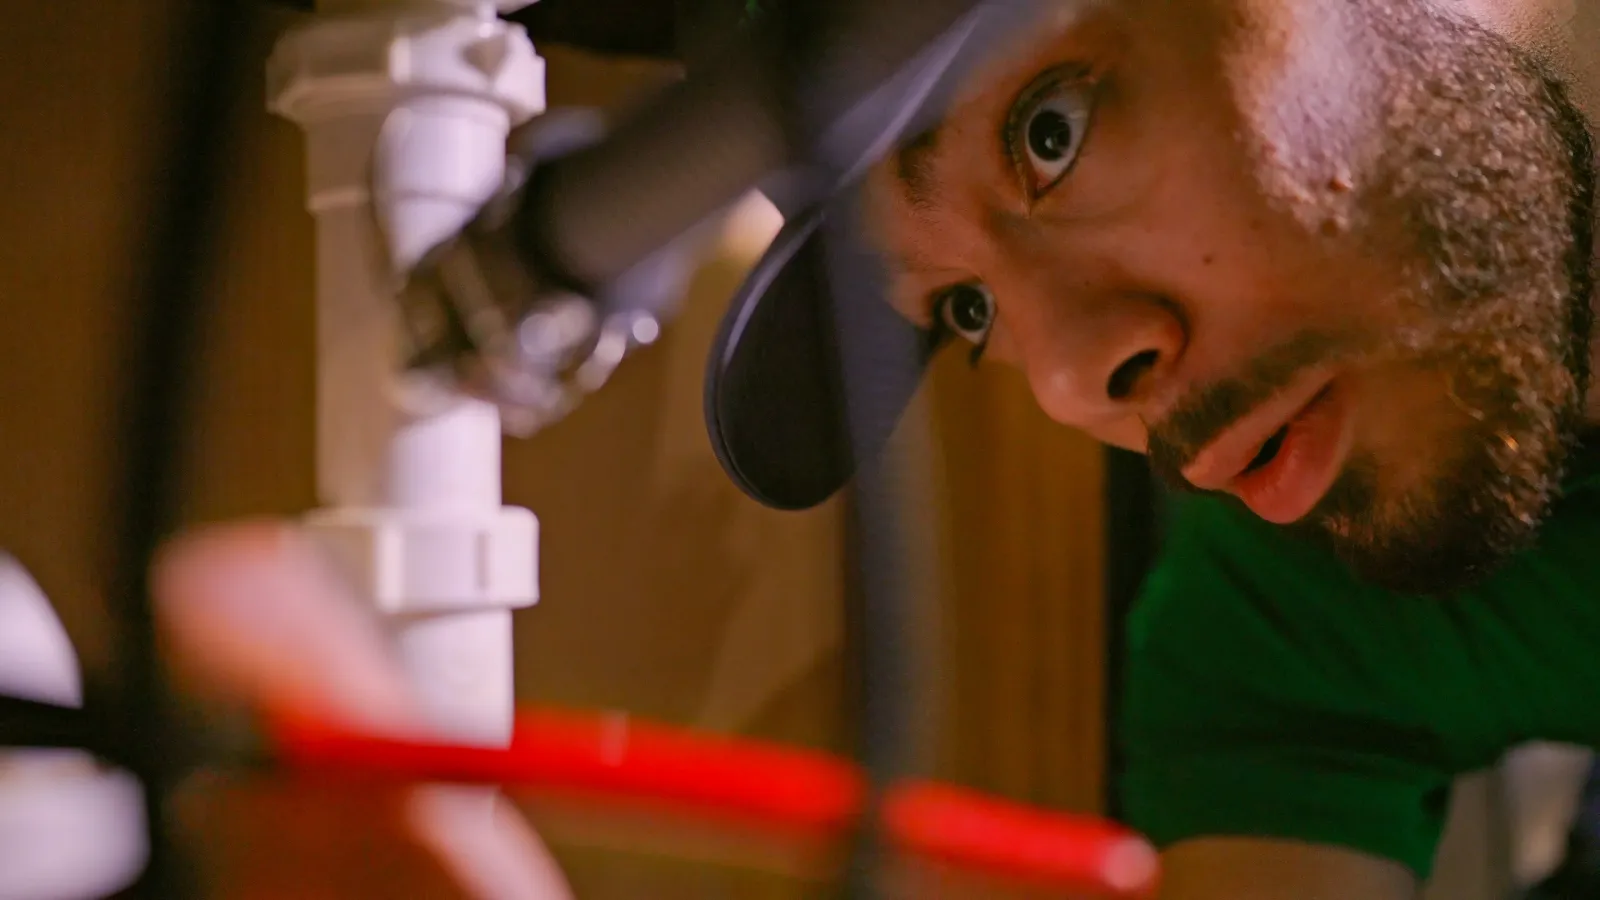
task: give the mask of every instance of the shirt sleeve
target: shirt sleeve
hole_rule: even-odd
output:
[[[1340,846],[1401,863],[1426,880],[1442,830],[1452,778],[1434,735],[1387,688],[1407,673],[1390,669],[1363,641],[1364,630],[1379,623],[1360,621],[1361,605],[1343,597],[1337,573],[1296,559],[1293,548],[1274,546],[1209,498],[1183,502],[1170,523],[1166,553],[1153,573],[1132,619],[1121,728],[1124,757],[1119,785],[1125,819],[1161,848],[1195,837],[1266,837]]]

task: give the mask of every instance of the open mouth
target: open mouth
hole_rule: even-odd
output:
[[[1345,402],[1330,402],[1342,396],[1330,375],[1313,380],[1308,376],[1305,383],[1274,397],[1211,441],[1181,472],[1191,485],[1203,491],[1224,491],[1256,501],[1258,515],[1270,507],[1271,517],[1292,513],[1284,489],[1295,481],[1295,505],[1306,498],[1300,488],[1310,491],[1315,485],[1308,483],[1328,474],[1320,466],[1337,462],[1331,457],[1343,453],[1346,432]],[[1313,462],[1317,471],[1306,468]]]
[[[1226,488],[1264,520],[1278,524],[1294,522],[1309,514],[1329,489],[1337,476],[1348,453],[1351,434],[1348,395],[1330,383],[1285,424],[1280,426],[1255,452],[1247,465]]]
[[[1287,422],[1265,442],[1250,463],[1242,470],[1241,475],[1248,475],[1266,466],[1276,457],[1283,446],[1291,425]]]

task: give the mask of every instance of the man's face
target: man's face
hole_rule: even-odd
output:
[[[1321,534],[1369,581],[1405,591],[1440,592],[1470,581],[1528,542],[1548,509],[1582,414],[1589,342],[1590,152],[1578,112],[1524,55],[1497,36],[1424,0],[1113,0],[1062,26],[1046,40],[984,74],[932,136],[912,144],[874,175],[870,203],[895,272],[894,303],[909,317],[975,342],[987,358],[1019,366],[1046,413],[1113,444],[1148,451],[1156,469],[1177,487],[1228,492],[1266,520]]]

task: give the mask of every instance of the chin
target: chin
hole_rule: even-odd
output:
[[[1559,464],[1513,477],[1491,454],[1470,452],[1468,444],[1457,444],[1464,449],[1424,481],[1400,489],[1380,476],[1381,469],[1369,458],[1355,459],[1314,514],[1294,527],[1326,543],[1364,584],[1400,594],[1440,597],[1452,595],[1482,583],[1536,542],[1542,525],[1550,513],[1562,471]]]

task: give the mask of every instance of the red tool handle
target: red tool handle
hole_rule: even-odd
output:
[[[501,784],[509,788],[575,791],[667,807],[686,815],[716,818],[827,837],[839,837],[856,824],[866,789],[857,767],[832,756],[760,742],[721,737],[610,715],[525,708],[518,713],[512,745],[505,749],[394,740],[357,735],[314,722],[277,719],[271,735],[279,758],[292,766],[340,770],[415,780]],[[886,839],[899,851],[976,872],[1041,882],[1106,898],[1142,898],[1152,895],[1157,875],[1156,854],[1144,840],[1127,829],[1101,819],[1054,813],[935,783],[907,782],[888,790],[881,808]]]

